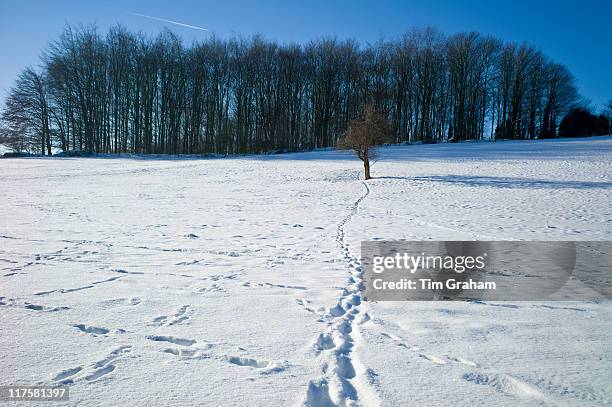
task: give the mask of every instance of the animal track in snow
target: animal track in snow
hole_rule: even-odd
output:
[[[186,358],[193,358],[198,356],[202,356],[199,349],[184,349],[170,348],[166,348],[161,350],[161,352],[170,354]]]
[[[180,324],[189,320],[190,318],[189,312],[190,308],[190,305],[184,305],[178,309],[176,313],[170,316],[163,315],[156,317],[152,320],[152,325],[163,326],[170,326]]]
[[[446,361],[443,359],[434,355],[424,354],[425,353],[420,353],[419,356],[420,357],[428,360],[436,364],[442,365],[446,364]]]
[[[95,286],[91,285],[86,285],[88,286],[76,287],[78,288],[60,289],[47,291],[35,293],[34,295],[41,296],[50,294],[55,293],[67,293],[79,291],[92,288]]]
[[[420,347],[406,344],[404,340],[400,337],[390,333],[386,332],[380,332],[381,336],[388,338],[393,341],[396,345],[404,348],[410,351],[417,352],[418,357],[425,359],[433,363],[440,365],[444,365],[448,362],[444,358],[430,354],[422,352]],[[448,360],[457,361],[457,362],[462,361],[461,363],[468,364],[464,359],[458,358],[454,358],[447,357]]]
[[[35,304],[25,303],[24,308],[31,310],[37,311],[50,312],[55,312],[69,309],[69,307],[63,307],[65,306],[57,307],[52,307],[40,305]]]
[[[208,279],[212,281],[228,280],[232,280],[236,279],[244,273],[232,273],[230,274],[217,274],[209,276]]]
[[[200,260],[195,260],[195,259],[191,261],[184,261],[176,263],[174,264],[177,265],[185,266],[188,265],[195,265],[200,263]]]
[[[490,386],[498,391],[522,398],[532,398],[540,400],[544,400],[547,396],[536,387],[507,374],[489,373],[482,372],[478,373],[471,372],[463,375],[464,380],[477,384]],[[480,368],[479,364],[468,359],[454,356],[446,356],[446,360],[437,356],[422,352],[419,347],[407,345],[402,338],[387,332],[381,332],[381,335],[390,339],[398,345],[416,353],[420,357],[438,365],[443,365],[449,362],[455,362],[473,368]]]
[[[148,336],[147,339],[160,342],[167,342],[182,346],[182,348],[167,347],[160,350],[160,352],[169,354],[186,359],[209,359],[211,358],[234,365],[244,367],[249,367],[258,371],[260,374],[265,375],[282,372],[289,366],[288,362],[283,362],[262,360],[248,357],[227,355],[212,355],[209,350],[214,346],[209,343],[205,343],[201,346],[192,347],[196,342],[195,340],[178,338],[167,336]],[[239,347],[238,350],[245,350]]]
[[[310,301],[304,298],[299,298],[295,300],[297,304],[298,304],[301,306],[308,312],[316,314],[320,314],[321,313],[310,306]]]
[[[54,376],[52,380],[55,381],[62,381],[67,378],[75,375],[84,369],[83,368],[83,367],[78,366],[78,367],[67,369],[63,371],[60,372]]]
[[[196,343],[197,341],[193,339],[187,339],[170,336],[148,335],[150,336],[146,336],[146,338],[152,341],[161,342],[167,342],[182,346],[190,346]]]
[[[246,287],[255,288],[265,287],[268,288],[283,288],[301,290],[307,290],[307,287],[301,286],[289,285],[279,284],[275,284],[267,282],[252,282],[248,281],[242,284],[242,285]]]
[[[215,294],[217,294],[225,296],[229,295],[227,290],[222,284],[214,283],[210,285],[211,286],[201,288],[197,290],[198,293]]]
[[[287,368],[286,362],[282,363],[278,362],[261,360],[256,359],[237,356],[227,356],[227,361],[231,364],[241,366],[246,366],[257,369],[261,369],[259,373],[264,374],[278,373],[283,371]]]
[[[479,364],[470,360],[459,357],[449,357],[450,360],[463,364],[467,366],[475,367],[479,367]]]
[[[90,382],[107,375],[116,369],[116,365],[111,363],[112,362],[129,352],[131,348],[130,344],[115,349],[109,353],[106,357],[98,361],[91,363],[88,367],[78,366],[61,371],[53,376],[52,380],[55,382],[66,385],[75,383],[82,380]]]
[[[115,370],[115,365],[110,364],[108,365],[100,368],[94,371],[90,374],[84,377],[84,380],[89,381],[93,381],[100,378],[101,377],[110,373]]]
[[[101,327],[87,326],[83,324],[75,324],[73,326],[82,332],[97,335],[104,335],[110,332],[110,330],[106,328]]]
[[[125,333],[125,330],[120,328],[116,329],[109,329],[104,327],[100,327],[90,326],[83,324],[76,324],[72,326],[76,328],[81,332],[91,334],[95,336],[98,335],[105,335],[111,333],[116,334],[120,334]]]
[[[487,385],[492,387],[497,391],[523,398],[530,398],[543,400],[547,397],[535,387],[529,384],[509,375],[501,374],[471,373],[467,373],[463,375],[463,379],[469,382],[481,385]]]
[[[54,293],[69,293],[93,288],[97,285],[118,280],[126,275],[121,275],[102,280],[93,282],[88,285],[74,288],[59,289],[35,293],[34,295],[41,296],[48,295]]]
[[[129,271],[122,269],[114,269],[112,271],[117,272],[115,273],[126,274],[139,275],[143,275],[146,273],[142,272],[139,272]],[[102,281],[105,282],[107,281]],[[96,284],[95,282],[94,284]]]
[[[120,298],[105,300],[101,301],[97,303],[99,307],[104,308],[112,308],[122,306],[133,306],[138,305],[143,301],[138,297],[133,297],[131,298]]]
[[[67,310],[71,308],[64,306],[47,306],[35,304],[30,303],[26,302],[21,303],[21,302],[14,299],[4,297],[0,297],[0,306],[5,306],[16,307],[14,306],[22,307],[28,310],[34,311],[45,312],[54,312]]]

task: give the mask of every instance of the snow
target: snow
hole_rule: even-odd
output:
[[[610,240],[612,233],[612,138],[594,138],[556,141],[480,143],[383,147],[372,171],[375,180],[361,181],[361,165],[349,152],[332,151],[200,160],[77,158],[6,159],[0,161],[0,355],[1,385],[66,384],[70,386],[70,405],[366,405],[604,405],[612,402],[609,378],[612,371],[612,308],[608,302],[364,302],[359,295],[359,242],[372,239],[453,240]]]

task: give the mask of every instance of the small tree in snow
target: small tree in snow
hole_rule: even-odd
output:
[[[387,122],[385,117],[374,109],[372,105],[365,105],[362,117],[352,121],[347,131],[343,134],[338,143],[338,147],[342,149],[350,149],[354,150],[357,156],[364,164],[364,172],[366,180],[370,179],[370,161],[376,159],[376,155],[375,146],[381,144],[386,141],[387,129]]]
[[[606,112],[609,119],[610,126],[609,127],[608,135],[612,135],[612,98],[607,104],[605,107],[605,112]]]

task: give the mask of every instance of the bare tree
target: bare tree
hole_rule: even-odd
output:
[[[540,134],[542,138],[551,138],[555,137],[558,124],[561,119],[576,103],[579,99],[575,84],[575,79],[565,66],[556,63],[546,62],[543,73],[543,89],[544,97],[543,101],[542,124],[540,128]]]
[[[364,111],[362,117],[354,120],[350,123],[348,130],[344,132],[338,143],[338,147],[342,149],[352,149],[356,155],[364,164],[364,175],[366,180],[370,179],[370,161],[377,159],[375,147],[386,141],[387,137],[387,119],[371,105],[369,104],[364,107]]]
[[[45,78],[28,66],[19,76],[6,101],[5,108],[2,114],[2,118],[5,123],[7,133],[13,138],[18,136],[21,131],[24,140],[24,144],[29,150],[38,151],[43,155],[52,153],[52,147],[47,84]]]
[[[608,134],[608,135],[612,135],[612,98],[606,105],[604,109],[605,114],[607,115],[610,123]]]

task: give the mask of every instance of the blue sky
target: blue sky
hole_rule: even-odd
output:
[[[324,36],[336,36],[340,38],[354,38],[362,42],[373,42],[381,37],[393,38],[414,27],[432,26],[446,33],[472,30],[497,36],[507,41],[529,42],[557,61],[565,64],[576,75],[581,93],[592,101],[594,106],[601,105],[612,98],[612,8],[609,1],[542,1],[532,0],[498,1],[486,0],[454,1],[450,0],[386,1],[355,0],[261,1],[226,0],[222,1],[176,1],[127,0],[119,2],[101,1],[38,1],[28,0],[10,1],[0,0],[0,102],[18,73],[27,64],[37,64],[38,57],[48,41],[56,38],[66,23],[95,23],[103,30],[116,23],[120,23],[135,31],[141,30],[153,34],[167,26],[188,40],[203,38],[214,33],[219,36],[262,34],[267,38],[285,42],[303,42]],[[204,31],[168,24],[133,15],[129,12],[159,17],[209,29]]]

